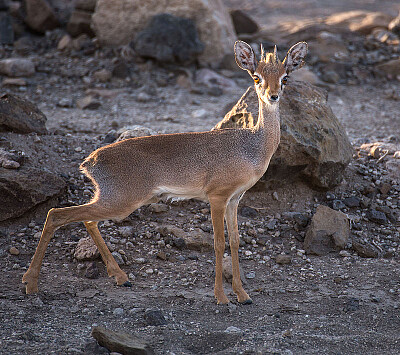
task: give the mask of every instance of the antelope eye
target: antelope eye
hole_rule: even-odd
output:
[[[260,80],[261,79],[257,76],[254,76],[253,79],[256,84],[259,84]]]
[[[282,83],[285,84],[286,84],[288,80],[288,76],[286,76],[282,78]]]

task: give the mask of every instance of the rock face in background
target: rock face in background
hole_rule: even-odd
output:
[[[0,97],[0,131],[11,131],[21,133],[28,133],[35,132],[41,134],[47,133],[47,130],[45,126],[46,120],[46,116],[31,102],[10,94],[5,94]]]
[[[125,45],[131,42],[135,37],[137,33],[145,28],[153,16],[163,13],[167,13],[177,16],[193,20],[198,31],[201,41],[205,46],[203,54],[199,57],[199,61],[203,65],[216,67],[220,62],[226,53],[231,54],[236,37],[233,27],[231,19],[228,12],[220,0],[213,1],[199,0],[151,0],[147,1],[131,0],[98,0],[95,12],[92,18],[92,26],[100,43],[104,45],[114,46]]]
[[[42,169],[27,167],[23,167],[17,170],[11,169],[0,168],[0,194],[1,198],[0,211],[0,221],[20,216],[36,205],[45,201],[52,197],[59,196],[65,187],[65,181],[58,176]]]
[[[153,17],[147,27],[137,34],[134,43],[134,47],[137,54],[145,58],[151,58],[163,63],[172,63],[176,62],[180,64],[187,64],[194,61],[204,50],[204,45],[200,42],[195,25],[190,19],[186,19],[167,14],[161,14]]]
[[[11,77],[32,76],[35,72],[35,68],[34,64],[30,59],[18,58],[9,58],[0,60],[0,74],[6,75]]]
[[[258,31],[259,27],[257,23],[249,16],[247,14],[240,10],[234,10],[230,12],[235,30],[237,34],[247,33],[248,34],[254,33]]]
[[[281,121],[281,140],[277,151],[272,158],[271,162],[266,174],[266,178],[284,179],[299,175],[314,187],[321,188],[330,188],[338,184],[342,179],[344,170],[352,158],[352,147],[343,128],[327,103],[327,92],[304,82],[290,82],[285,91],[280,105]],[[234,127],[251,127],[256,124],[258,115],[258,100],[254,88],[250,87],[233,108],[227,113],[222,121],[216,125],[215,129]]]

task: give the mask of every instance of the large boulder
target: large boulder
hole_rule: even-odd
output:
[[[273,156],[265,177],[267,179],[292,179],[297,175],[313,186],[319,188],[331,188],[339,184],[342,179],[344,171],[351,159],[353,150],[345,131],[327,103],[327,92],[306,82],[293,81],[287,87],[280,103],[281,121],[281,139],[279,147]],[[232,128],[249,128],[257,123],[258,113],[258,99],[254,87],[249,87],[245,93],[236,104],[213,129]]]
[[[49,30],[56,28],[59,24],[58,20],[53,9],[46,0],[25,0],[25,9],[26,13],[25,22],[31,29],[40,33],[44,33]]]
[[[65,181],[57,175],[41,169],[30,167],[22,167],[19,169],[8,169],[0,167],[0,194],[1,198],[0,209],[0,221],[21,216],[31,208],[53,197],[60,195],[65,187]]]
[[[137,54],[142,57],[152,58],[164,63],[172,63],[176,62],[180,64],[186,64],[194,61],[204,50],[204,45],[200,42],[195,25],[192,20],[174,16],[169,14],[161,14],[153,17],[147,27],[137,34],[134,43],[134,47]]]
[[[0,131],[11,131],[19,133],[28,133],[35,132],[41,134],[48,133],[45,124],[47,119],[45,115],[40,111],[36,105],[26,100],[11,94],[3,94],[0,98]]]
[[[226,53],[231,54],[232,48],[236,38],[235,33],[229,13],[224,6],[221,0],[210,1],[206,0],[150,0],[146,1],[132,0],[98,0],[95,12],[92,18],[92,25],[100,44],[112,46],[126,45],[134,39],[137,33],[145,28],[153,16],[160,14],[165,13],[193,20],[196,25],[201,41],[205,46],[204,51],[199,58],[200,64],[208,66],[217,66],[223,58]]]

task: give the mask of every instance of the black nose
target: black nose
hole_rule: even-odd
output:
[[[271,101],[277,101],[279,97],[278,95],[271,95],[270,97]]]

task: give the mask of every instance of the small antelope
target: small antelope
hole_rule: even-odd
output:
[[[58,228],[72,222],[83,221],[90,235],[98,248],[107,268],[108,275],[115,278],[117,284],[130,286],[127,274],[120,269],[101,236],[98,227],[98,221],[110,219],[123,219],[142,205],[152,203],[164,198],[192,198],[209,201],[214,232],[214,245],[216,258],[214,294],[218,304],[225,304],[229,301],[223,290],[222,278],[222,260],[225,247],[224,218],[226,219],[232,257],[233,289],[240,303],[249,304],[252,300],[243,288],[240,277],[238,252],[239,242],[239,235],[237,223],[237,207],[242,196],[265,172],[280,140],[280,128],[278,103],[289,73],[300,67],[307,52],[307,43],[301,42],[290,48],[283,62],[279,60],[275,46],[274,53],[264,53],[262,48],[261,60],[257,62],[253,49],[245,42],[237,41],[234,48],[236,61],[240,68],[247,71],[253,79],[259,102],[259,117],[256,125],[250,129],[225,129],[196,133],[167,134],[129,139],[105,146],[91,153],[81,165],[81,169],[91,180],[95,187],[94,197],[89,203],[73,207],[51,209],[48,213],[39,243],[27,272],[23,275],[22,282],[26,284],[26,294],[38,292],[38,277],[45,252],[50,240]]]

